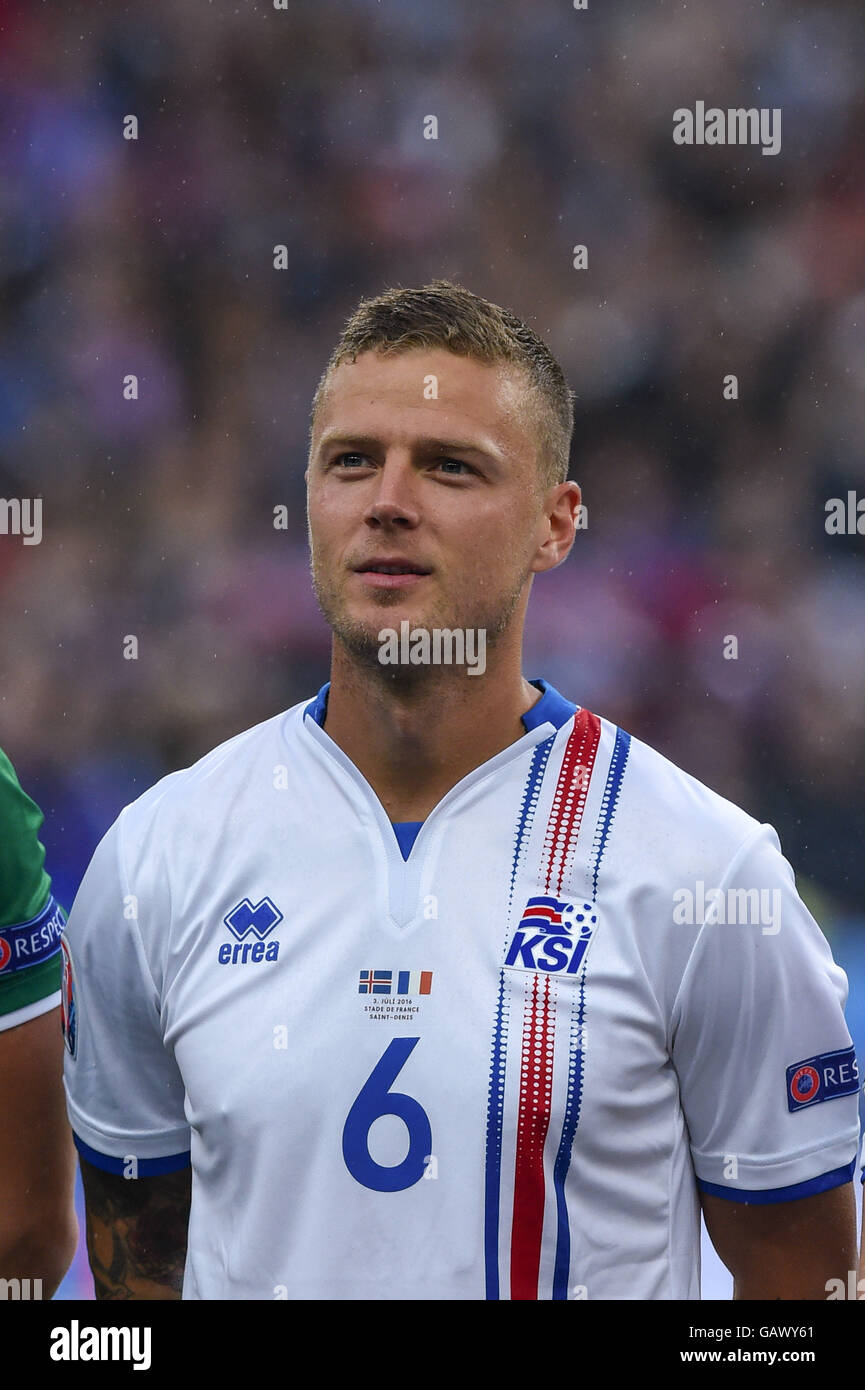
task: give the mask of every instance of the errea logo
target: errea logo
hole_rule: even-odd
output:
[[[265,940],[283,919],[283,915],[269,897],[264,897],[257,903],[253,904],[250,898],[246,897],[224,917],[224,923],[236,939],[235,943],[225,942],[219,947],[218,960],[221,965],[252,963],[278,960],[279,941],[272,941],[265,945]]]

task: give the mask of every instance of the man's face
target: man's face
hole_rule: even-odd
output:
[[[308,516],[313,582],[323,614],[351,653],[370,662],[378,657],[378,632],[408,620],[412,627],[486,629],[488,644],[501,635],[527,595],[529,582],[539,545],[547,534],[537,473],[536,438],[522,374],[504,366],[488,366],[443,350],[413,349],[390,357],[370,350],[334,371],[315,424],[308,470]],[[436,379],[436,397],[430,399],[430,377]]]

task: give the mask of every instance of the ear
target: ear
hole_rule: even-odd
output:
[[[531,566],[532,571],[538,573],[554,569],[566,559],[574,543],[582,498],[580,486],[574,481],[567,481],[550,488],[545,496],[542,508],[543,535]]]

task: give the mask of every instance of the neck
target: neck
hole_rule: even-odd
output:
[[[521,675],[519,653],[488,653],[487,669],[482,676],[470,677],[464,668],[414,667],[409,680],[395,680],[393,668],[381,672],[358,665],[335,638],[325,724],[326,731],[369,782],[392,821],[423,821],[447,792],[466,775],[526,734],[520,717],[540,699],[540,693]]]

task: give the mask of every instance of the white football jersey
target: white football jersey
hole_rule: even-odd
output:
[[[793,1200],[852,1180],[858,1140],[858,1071],[843,1013],[848,982],[799,896],[775,834],[645,745],[537,681],[542,697],[524,717],[526,734],[454,785],[422,825],[394,828],[369,784],[322,727],[328,689],[221,745],[190,768],[168,776],[125,809],[97,847],[65,931],[66,1095],[79,1150],[90,1162],[132,1178],[193,1165],[184,1299],[698,1299],[700,1190],[750,1204]]]

